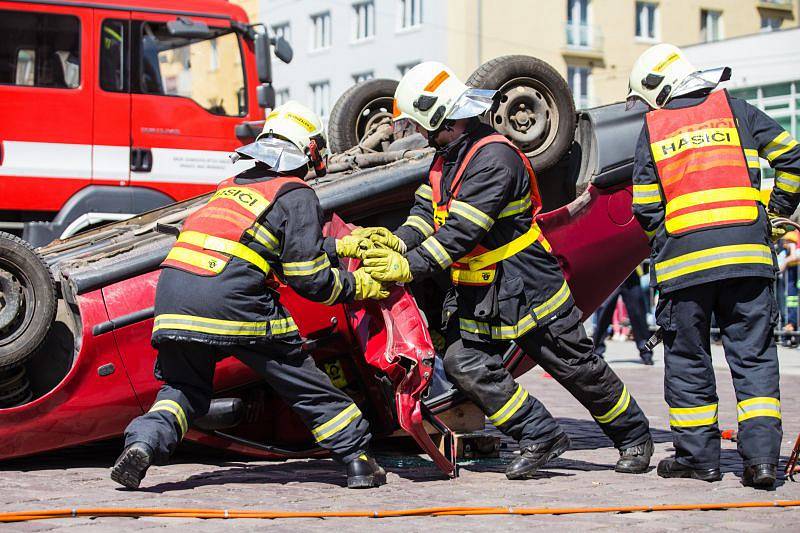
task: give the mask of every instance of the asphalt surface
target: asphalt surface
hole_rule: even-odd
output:
[[[369,492],[347,490],[342,470],[329,460],[277,462],[251,461],[241,458],[225,459],[194,450],[182,451],[171,466],[151,468],[140,492],[121,489],[108,479],[109,467],[119,451],[116,442],[0,464],[0,510],[9,511],[51,508],[124,507],[177,507],[289,511],[374,510],[435,506],[582,507],[788,500],[800,500],[800,484],[782,479],[774,491],[761,491],[741,486],[742,465],[733,442],[723,441],[723,481],[711,484],[690,480],[663,480],[653,470],[644,475],[623,475],[612,472],[617,454],[586,412],[566,391],[536,368],[521,378],[523,385],[544,402],[572,437],[573,448],[540,472],[536,479],[512,482],[506,479],[503,470],[515,451],[514,442],[504,441],[502,458],[464,463],[458,480],[445,480],[424,456],[382,455],[379,459],[389,472],[389,484]],[[354,518],[253,520],[150,518],[69,518],[0,525],[0,531],[136,531],[140,530],[245,531],[267,528],[279,531],[324,531],[367,528],[394,531],[475,531],[520,529],[607,530],[630,528],[647,531],[716,530],[753,531],[799,528],[800,509],[771,508],[721,511],[681,511],[616,514],[587,514],[563,516],[470,516],[363,519]],[[641,366],[632,343],[610,342],[607,357],[649,417],[657,449],[652,465],[672,453],[667,410],[662,391],[663,370],[661,349],[656,350],[656,367]],[[800,428],[800,350],[780,349],[782,367],[783,465]],[[724,358],[714,348],[720,406],[720,428],[736,428],[735,399]]]

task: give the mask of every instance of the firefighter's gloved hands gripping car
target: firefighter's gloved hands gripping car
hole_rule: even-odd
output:
[[[767,210],[779,216],[791,216],[800,201],[800,146],[781,126],[758,109],[715,88],[731,75],[729,68],[698,72],[675,46],[662,43],[649,49],[636,61],[630,76],[630,100],[642,99],[650,108],[635,151],[633,212],[651,241],[652,283],[661,293],[657,318],[665,346],[665,389],[676,456],[660,461],[657,472],[663,477],[688,477],[710,481],[720,480],[720,436],[717,420],[718,405],[709,342],[710,319],[713,312],[719,325],[738,400],[738,449],[744,461],[743,483],[768,488],[774,484],[782,436],[777,352],[772,332],[778,317],[773,289],[776,261],[770,245],[771,232],[768,213],[759,200],[761,157],[775,168],[775,183]]]
[[[534,218],[542,204],[529,161],[513,144],[477,119],[494,105],[496,92],[468,88],[443,64],[431,61],[414,67],[401,79],[395,94],[395,122],[402,129],[401,121],[410,120],[437,150],[427,182],[417,190],[415,203],[406,221],[393,234],[384,228],[367,228],[360,233],[381,245],[364,253],[364,269],[378,280],[408,282],[449,270],[453,285],[445,302],[444,318],[446,338],[444,366],[449,378],[485,412],[495,427],[519,441],[523,452],[508,467],[507,476],[512,479],[529,478],[540,466],[567,450],[570,440],[543,405],[515,382],[501,361],[511,339],[582,402],[622,453],[616,471],[637,473],[646,471],[653,450],[647,420],[621,381],[602,360],[592,354],[592,342],[586,337],[564,276]]]
[[[325,171],[325,145],[320,118],[299,103],[289,102],[270,112],[258,140],[237,150],[238,157],[256,160],[254,167],[221,183],[206,205],[188,217],[177,240],[164,262],[156,292],[153,343],[158,349],[158,367],[164,384],[149,412],[133,420],[125,430],[125,449],[112,468],[111,479],[128,487],[136,489],[150,464],[165,462],[195,419],[207,413],[212,395],[212,383],[217,356],[233,355],[256,371],[296,410],[320,446],[330,450],[334,458],[346,465],[349,488],[367,488],[384,484],[385,472],[367,453],[370,436],[367,422],[354,402],[334,386],[302,348],[296,322],[274,294],[277,277],[305,298],[330,305],[355,299],[385,298],[389,292],[363,270],[352,273],[338,267],[337,250],[360,255],[360,239],[338,244],[322,236],[322,211],[314,190],[302,180],[311,167],[321,174]]]

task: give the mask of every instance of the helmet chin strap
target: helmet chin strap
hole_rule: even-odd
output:
[[[428,133],[427,137],[429,146],[437,150],[445,147],[447,145],[442,145],[437,142],[436,139],[441,132],[446,131],[453,131],[453,125],[452,121],[448,120],[444,120],[438,128],[433,131]]]

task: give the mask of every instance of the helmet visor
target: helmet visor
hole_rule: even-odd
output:
[[[235,153],[231,157],[234,163],[240,159],[253,159],[262,162],[268,166],[274,171],[279,172],[290,171],[301,167],[308,164],[309,160],[307,156],[291,142],[275,137],[270,136],[260,138],[255,142],[238,148]]]
[[[699,90],[708,89],[714,89],[722,82],[730,79],[731,70],[728,66],[700,71],[694,72],[685,78],[675,89],[672,94],[672,97],[688,94]]]
[[[450,120],[457,120],[481,115],[493,107],[498,90],[489,90],[470,88],[457,99],[450,112],[446,118]]]

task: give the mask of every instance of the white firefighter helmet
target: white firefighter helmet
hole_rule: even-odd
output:
[[[315,169],[318,175],[325,165],[325,157],[328,152],[322,122],[318,115],[302,104],[292,100],[273,109],[266,118],[262,131],[253,143],[237,148],[235,160],[242,159],[255,159],[267,165],[276,172],[291,171],[308,164]]]
[[[410,69],[401,79],[395,92],[393,114],[394,122],[402,127],[402,122],[410,120],[429,131],[436,131],[445,120],[457,120],[481,115],[492,107],[497,91],[471,88],[459,80],[452,70],[442,63],[431,61],[421,63]]]

